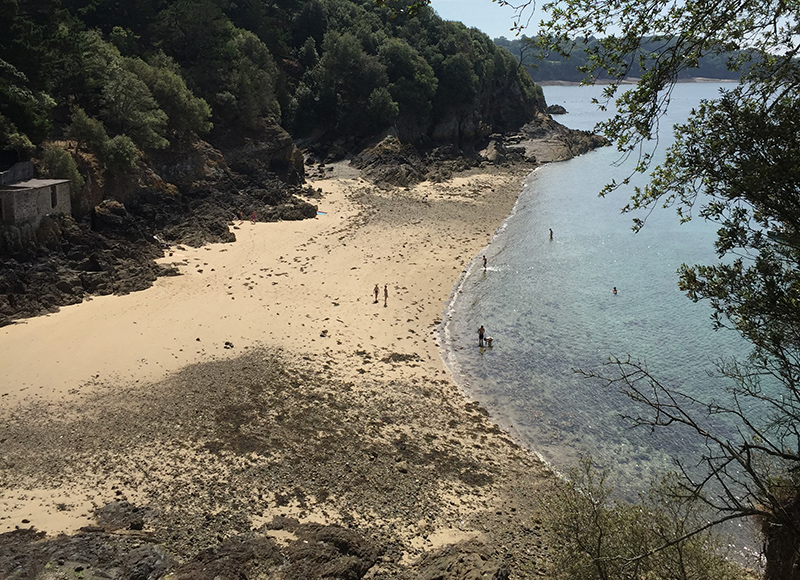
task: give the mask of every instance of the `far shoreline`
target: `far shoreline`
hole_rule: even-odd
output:
[[[606,86],[611,85],[613,81],[605,79],[601,79],[591,83],[586,83],[579,81],[562,81],[558,80],[544,81],[535,81],[537,85],[544,86],[590,86],[595,85]],[[719,83],[722,84],[741,82],[737,79],[718,79],[703,77],[691,77],[687,78],[679,79],[675,83],[682,84],[700,83],[707,84]],[[641,79],[632,77],[627,78],[620,82],[621,85],[628,86],[636,85]]]

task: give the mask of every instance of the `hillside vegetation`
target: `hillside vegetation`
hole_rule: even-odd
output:
[[[134,166],[139,158],[163,151],[195,133],[216,146],[261,128],[265,118],[275,119],[296,138],[311,137],[315,143],[356,142],[394,127],[403,141],[419,145],[446,142],[460,146],[489,132],[516,129],[530,119],[543,102],[542,94],[507,51],[497,48],[487,36],[456,23],[442,21],[427,7],[411,19],[402,12],[402,2],[377,6],[373,0],[288,0],[278,3],[217,0],[148,0],[133,4],[111,0],[2,0],[3,19],[0,23],[0,146],[6,163],[33,155],[45,141],[68,138],[97,155],[106,169],[121,170]]]

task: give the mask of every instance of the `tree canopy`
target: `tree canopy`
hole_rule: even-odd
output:
[[[89,120],[101,123],[109,139],[121,136],[146,155],[168,147],[175,141],[197,133],[210,140],[257,129],[266,117],[277,118],[293,135],[362,140],[398,124],[400,137],[424,143],[449,116],[477,112],[494,130],[505,130],[528,122],[543,100],[531,79],[514,65],[512,57],[476,30],[442,20],[422,3],[409,12],[402,1],[346,0],[293,0],[277,3],[213,0],[148,0],[133,7],[115,0],[1,0],[4,16],[0,31],[0,151],[22,159],[46,141],[69,135],[73,109],[80,108],[84,127],[71,132],[79,135]],[[83,141],[82,146],[100,147],[96,138]],[[494,104],[504,102],[501,116]]]

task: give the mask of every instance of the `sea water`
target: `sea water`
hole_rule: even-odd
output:
[[[640,233],[632,232],[632,215],[619,212],[632,194],[632,185],[601,199],[597,194],[606,183],[628,178],[637,159],[623,159],[613,147],[606,147],[568,161],[549,164],[535,170],[526,180],[515,209],[486,248],[471,263],[453,293],[442,331],[444,356],[457,381],[500,422],[557,469],[566,472],[584,454],[611,470],[614,485],[630,497],[646,489],[652,476],[675,467],[674,458],[696,465],[703,443],[686,430],[634,428],[628,416],[645,413],[617,390],[580,373],[613,373],[604,363],[611,357],[638,359],[665,385],[702,398],[710,398],[731,384],[708,373],[721,356],[747,356],[747,346],[735,331],[713,331],[708,303],[694,303],[679,290],[677,270],[683,264],[711,264],[718,261],[713,246],[717,227],[699,219],[681,225],[674,209],[654,209]],[[591,100],[601,96],[601,87],[544,87],[548,104],[563,104],[569,113],[557,119],[571,128],[590,129],[606,115]],[[662,159],[675,122],[683,122],[702,98],[716,98],[720,84],[678,84],[673,92],[668,114],[661,122],[656,160]],[[493,348],[478,348],[478,329],[482,324],[493,339]],[[632,183],[644,184],[642,175]]]

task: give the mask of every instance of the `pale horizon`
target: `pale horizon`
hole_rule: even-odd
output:
[[[431,6],[442,19],[461,22],[471,28],[477,28],[493,39],[501,37],[512,39],[517,36],[517,31],[512,31],[515,21],[516,12],[510,5],[502,6],[490,0],[431,0]],[[529,36],[534,35],[542,16],[538,10],[531,19],[528,28],[520,33]],[[525,12],[525,20],[529,16],[530,12]]]

